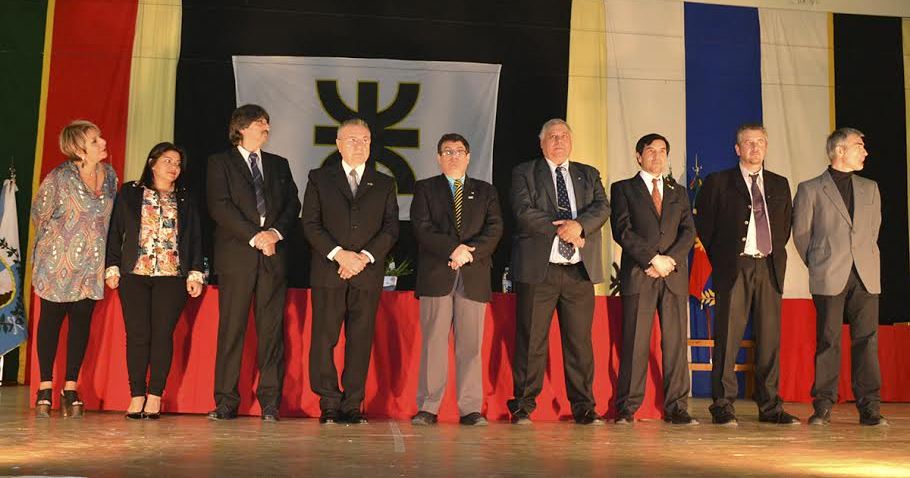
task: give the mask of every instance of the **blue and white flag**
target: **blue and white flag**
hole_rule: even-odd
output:
[[[0,200],[0,244],[0,355],[4,354],[13,349],[26,340],[27,332],[25,321],[25,312],[21,293],[22,287],[20,254],[17,211],[15,193],[17,189],[14,179],[8,179],[3,182],[2,196]]]

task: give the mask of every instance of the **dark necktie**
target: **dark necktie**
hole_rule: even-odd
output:
[[[756,247],[761,254],[766,255],[771,252],[771,241],[769,224],[764,199],[761,191],[757,183],[758,173],[750,174],[751,183],[752,209],[755,217],[756,237]]]
[[[459,233],[461,232],[462,220],[462,212],[463,190],[463,185],[461,179],[455,179],[454,182],[454,213],[455,217],[456,229]]]
[[[660,192],[659,187],[659,179],[655,178],[652,178],[652,191],[651,195],[658,217],[662,214],[662,201]]]
[[[565,167],[560,166],[556,168],[557,207],[558,205],[557,220],[565,220],[572,219],[571,206],[568,195],[566,183],[563,174]],[[560,255],[569,261],[573,256],[576,248],[571,244],[560,239],[558,247]]]
[[[352,169],[349,174],[349,184],[351,189],[352,195],[356,196],[357,190],[358,190],[359,182],[358,174],[356,169]]]
[[[262,174],[258,165],[258,155],[252,152],[249,156],[251,170],[252,174],[256,198],[256,207],[260,217],[266,217],[266,204],[264,192],[264,183]]]

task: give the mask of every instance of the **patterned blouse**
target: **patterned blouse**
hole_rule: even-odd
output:
[[[91,191],[80,178],[78,167],[74,162],[68,160],[52,170],[42,182],[33,200],[31,214],[36,230],[36,239],[33,257],[33,288],[39,297],[54,302],[73,302],[88,298],[96,300],[102,299],[104,294],[104,265],[107,233],[118,181],[116,173],[110,163],[101,163],[105,176],[100,194]]]
[[[172,193],[160,194],[153,189],[143,188],[138,256],[133,270],[134,274],[146,276],[180,276],[180,267],[177,238],[178,224],[178,214],[176,194]]]

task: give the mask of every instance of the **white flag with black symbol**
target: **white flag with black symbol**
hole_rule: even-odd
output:
[[[287,157],[302,198],[309,170],[321,166],[325,161],[340,159],[335,143],[337,127],[342,121],[355,117],[365,120],[371,128],[371,157],[378,170],[394,177],[398,186],[400,219],[408,220],[415,181],[439,174],[436,146],[441,135],[452,132],[461,134],[470,142],[471,156],[467,176],[492,182],[492,159],[500,65],[475,63],[343,58],[236,56],[233,58],[237,104],[259,104],[269,112],[272,127],[269,142],[264,149]]]

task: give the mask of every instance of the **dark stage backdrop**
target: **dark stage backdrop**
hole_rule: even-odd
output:
[[[495,285],[509,259],[513,223],[508,196],[512,166],[540,155],[537,133],[544,120],[566,116],[571,1],[566,0],[519,3],[470,0],[450,3],[442,2],[402,1],[390,6],[351,1],[233,0],[224,1],[184,0],[181,54],[177,78],[175,141],[187,148],[190,158],[187,173],[194,188],[204,201],[205,160],[210,154],[228,148],[227,123],[236,102],[231,55],[268,55],[379,58],[410,60],[481,62],[502,65],[497,112],[493,162],[493,181],[499,192],[506,219],[506,230],[491,271]],[[299,230],[293,239],[290,286],[308,287],[309,249]],[[395,258],[414,257],[417,248],[408,222],[402,222],[401,236],[393,252]],[[401,279],[399,289],[413,289],[414,275]],[[211,237],[207,237],[206,250],[211,251]]]
[[[910,308],[910,296],[907,292],[910,281],[910,258],[908,258],[907,159],[903,53],[902,48],[902,18],[834,14],[834,42],[836,123],[838,127],[848,126],[857,128],[866,134],[865,143],[870,155],[860,175],[877,181],[881,193],[883,220],[879,242],[881,254],[883,291],[880,300],[880,323],[906,322]]]

